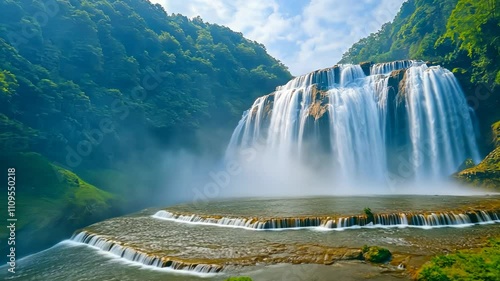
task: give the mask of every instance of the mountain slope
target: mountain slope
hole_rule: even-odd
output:
[[[290,74],[282,64],[268,55],[264,47],[224,27],[205,23],[199,18],[190,20],[180,15],[168,15],[160,5],[153,5],[145,0],[128,0],[124,1],[106,0],[76,1],[61,0],[33,1],[27,0],[19,1],[8,0],[0,2],[0,74],[0,84],[7,84],[0,96],[0,112],[10,119],[36,131],[38,137],[23,145],[29,150],[37,151],[71,167],[76,163],[66,160],[67,148],[78,152],[78,144],[99,133],[105,136],[98,145],[94,145],[90,156],[84,155],[84,164],[107,164],[107,155],[125,159],[131,150],[141,150],[146,146],[148,137],[166,146],[177,144],[194,148],[200,145],[194,137],[199,128],[225,124],[228,129],[234,127],[243,111],[256,97],[269,92],[290,79]]]
[[[384,24],[378,32],[374,33],[354,44],[343,56],[341,62],[344,63],[359,63],[365,61],[383,62],[388,61],[408,59],[413,59],[432,60],[441,58],[440,55],[434,47],[435,42],[446,32],[446,24],[458,0],[411,0],[404,3],[392,23]]]

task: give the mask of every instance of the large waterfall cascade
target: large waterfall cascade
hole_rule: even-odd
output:
[[[288,162],[297,159],[301,162],[309,163],[322,158],[321,167],[326,167],[339,178],[345,180],[362,177],[366,180],[387,181],[387,177],[396,176],[411,180],[444,178],[454,173],[467,158],[479,161],[474,124],[474,112],[467,104],[464,94],[453,73],[439,66],[428,66],[422,61],[397,61],[395,62],[371,65],[369,69],[358,65],[339,65],[300,76],[277,88],[275,92],[257,99],[249,110],[245,113],[234,131],[227,150],[227,158],[236,158],[239,150],[258,146],[260,153]]]

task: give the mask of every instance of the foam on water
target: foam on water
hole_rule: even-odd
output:
[[[219,217],[201,216],[194,214],[178,214],[163,210],[161,210],[152,215],[153,218],[187,224],[204,225],[220,227],[240,228],[250,230],[270,230],[275,231],[304,229],[327,230],[336,230],[341,231],[349,229],[370,228],[391,228],[395,227],[402,228],[408,227],[425,229],[429,229],[447,227],[454,227],[459,228],[482,224],[491,224],[500,222],[500,211],[496,210],[478,210],[462,212],[416,213],[409,213],[375,214],[372,218],[365,215],[332,217],[311,217],[289,218],[251,218]]]
[[[142,268],[172,272],[184,274],[191,274],[202,277],[208,277],[213,276],[222,270],[222,266],[218,265],[200,264],[189,264],[177,261],[151,254],[145,253],[128,246],[124,246],[117,242],[98,235],[83,231],[76,234],[69,240],[60,242],[70,246],[84,245],[98,251],[99,253],[115,259],[124,264],[140,266]]]

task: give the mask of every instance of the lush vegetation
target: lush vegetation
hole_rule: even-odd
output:
[[[500,125],[500,121],[492,124],[492,132],[493,140],[496,146],[494,150],[487,155],[478,165],[473,165],[461,171],[455,175],[459,180],[466,182],[473,185],[483,187],[500,189]]]
[[[391,252],[388,249],[376,246],[369,246],[365,245],[362,249],[363,256],[365,260],[376,263],[382,263],[386,262],[390,260],[392,256]]]
[[[500,65],[497,59],[500,55],[500,5],[498,1],[486,0],[475,1],[469,0],[411,0],[405,2],[393,22],[385,24],[378,32],[374,33],[355,44],[343,55],[342,62],[352,62],[373,61],[378,62],[405,59],[417,59],[450,63],[469,62],[469,67],[462,70],[469,71],[473,82],[481,82],[490,83],[496,80],[500,85]]]
[[[343,55],[341,62],[359,63],[365,61],[379,62],[406,59],[415,59],[434,62],[452,70],[460,81],[468,98],[469,103],[475,109],[480,122],[483,137],[481,145],[484,153],[491,151],[490,125],[500,119],[500,85],[500,3],[494,0],[410,0],[405,2],[393,22],[385,24],[378,32],[374,33],[355,44]]]
[[[15,195],[15,206],[17,222],[16,229],[20,238],[25,242],[17,245],[20,252],[29,252],[33,246],[32,241],[40,241],[43,246],[48,246],[55,240],[60,240],[78,228],[82,227],[89,223],[94,222],[118,213],[112,206],[117,204],[116,199],[113,195],[87,183],[72,172],[51,163],[38,153],[17,153],[2,156],[6,161],[0,163],[0,169],[6,172],[8,168],[15,167],[15,180],[16,184]],[[0,219],[7,220],[7,211],[0,213]],[[5,239],[8,233],[1,231],[0,239]],[[6,193],[1,195],[2,201],[7,202]],[[1,248],[8,247],[6,242]]]
[[[370,208],[369,207],[365,207],[363,211],[367,218],[368,223],[372,222],[373,224],[374,220],[374,215]]]
[[[497,280],[500,275],[500,239],[492,239],[486,247],[478,250],[465,250],[452,254],[438,256],[434,257],[431,261],[423,266],[418,273],[418,280],[434,281],[463,280]]]
[[[282,64],[268,55],[263,45],[252,42],[224,27],[205,23],[199,18],[192,20],[180,15],[168,15],[160,5],[152,5],[147,0],[133,1],[95,0],[91,1],[47,0],[18,1],[8,0],[0,2],[0,112],[8,123],[21,123],[27,130],[16,132],[16,137],[24,141],[9,149],[36,150],[54,160],[72,167],[81,161],[68,161],[66,148],[85,155],[91,149],[90,157],[83,157],[82,164],[106,166],[112,154],[115,160],[130,157],[130,149],[141,150],[148,145],[149,136],[161,144],[170,145],[174,143],[192,148],[197,146],[196,134],[200,128],[210,128],[224,124],[232,128],[257,96],[270,92],[276,86],[289,80],[290,75]],[[89,148],[80,143],[89,139],[93,145]],[[37,133],[30,135],[30,129]]]
[[[231,277],[225,280],[226,281],[251,281],[253,280],[249,277]]]
[[[160,150],[183,148],[196,153],[219,153],[243,113],[257,97],[267,93],[290,79],[291,75],[282,63],[268,55],[264,46],[246,39],[240,34],[218,25],[208,24],[197,18],[191,20],[181,15],[170,15],[159,5],[154,5],[146,0],[20,0],[0,0],[0,162],[18,169],[19,173],[28,173],[32,179],[18,182],[19,190],[25,190],[23,222],[39,224],[35,227],[43,229],[57,221],[61,223],[53,230],[58,232],[63,225],[72,231],[84,222],[89,223],[100,217],[113,215],[109,210],[112,197],[128,200],[122,211],[143,207],[139,202],[141,197],[150,197],[155,188],[165,188],[164,183],[151,178],[151,165],[158,165]],[[81,223],[65,222],[63,215],[74,218]],[[55,242],[60,238],[52,235],[48,240]],[[38,236],[24,241],[36,242]],[[86,181],[107,191],[101,191]],[[56,176],[62,173],[64,180]]]

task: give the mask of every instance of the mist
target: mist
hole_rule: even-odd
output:
[[[253,198],[272,197],[280,198],[287,197],[339,196],[406,195],[441,195],[468,196],[494,194],[489,190],[473,189],[457,182],[451,176],[430,180],[417,180],[413,178],[406,178],[400,175],[390,174],[377,178],[369,178],[370,173],[357,175],[350,178],[341,175],[333,165],[328,165],[303,161],[295,157],[279,158],[275,153],[271,153],[262,148],[254,148],[241,149],[236,158],[216,159],[193,154],[187,151],[167,152],[163,154],[163,162],[159,166],[163,171],[162,187],[157,191],[150,200],[160,207],[175,203],[188,203],[202,205],[210,201],[231,198],[249,197]]]

